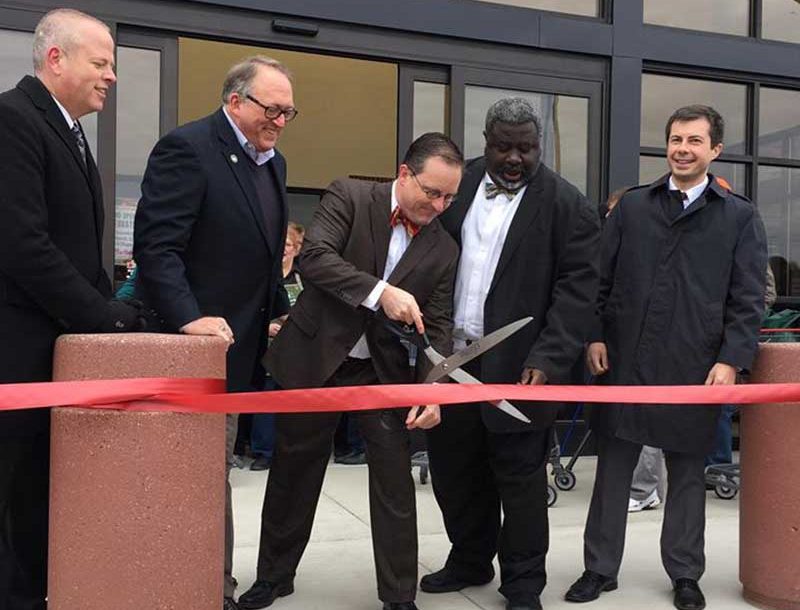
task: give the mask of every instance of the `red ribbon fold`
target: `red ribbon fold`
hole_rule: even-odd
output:
[[[680,404],[752,404],[800,402],[800,383],[699,386],[579,386],[545,385],[541,386],[492,384],[480,385],[436,384],[385,385],[289,390],[246,393],[224,393],[224,381],[220,379],[141,378],[137,379],[75,381],[0,385],[0,411],[61,406],[149,411],[221,413],[278,413],[352,411],[401,407],[422,404],[448,404],[506,399],[532,401],[598,403]]]

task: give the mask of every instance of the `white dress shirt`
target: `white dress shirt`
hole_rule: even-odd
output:
[[[382,279],[378,281],[371,292],[360,305],[376,311],[379,307],[378,302],[387,284],[387,280],[402,257],[411,241],[411,237],[403,225],[399,223],[392,229],[386,261]],[[371,358],[365,334],[363,334],[349,353],[351,358],[366,359]],[[392,183],[391,196],[391,213],[398,205],[396,197],[396,181]]]
[[[704,180],[699,184],[685,191],[686,197],[682,202],[684,210],[703,194],[709,182],[708,174],[706,175]],[[669,177],[669,190],[671,191],[680,190],[675,183],[672,176]]]
[[[74,120],[66,109],[59,101],[56,97],[51,94],[51,96],[64,117],[65,120],[69,128],[72,129],[77,122],[78,121]]]
[[[454,325],[455,348],[462,348],[464,340],[475,340],[484,336],[484,306],[499,260],[509,228],[527,188],[527,184],[512,197],[500,192],[494,199],[487,199],[485,185],[493,182],[487,173],[477,191],[462,226],[461,233],[462,248],[455,288],[454,305],[455,312]]]

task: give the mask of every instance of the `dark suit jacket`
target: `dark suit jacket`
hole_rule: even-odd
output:
[[[526,316],[533,316],[533,322],[484,355],[481,360],[481,380],[486,383],[517,383],[524,367],[538,368],[548,376],[548,383],[576,383],[571,371],[582,353],[597,290],[598,264],[599,217],[596,210],[577,189],[544,165],[540,166],[528,186],[510,226],[484,308],[484,333],[489,333],[506,324]],[[461,246],[462,225],[486,171],[484,158],[478,158],[468,164],[455,201],[441,217],[442,224]],[[488,428],[498,432],[526,429],[530,427],[485,404],[482,408],[483,419]],[[552,425],[558,406],[518,403],[519,408],[529,416],[536,430]]]
[[[134,256],[138,265],[137,295],[162,318],[165,330],[174,332],[187,323],[203,316],[223,316],[234,332],[235,342],[228,351],[228,390],[241,391],[262,386],[264,373],[259,361],[266,348],[268,320],[280,276],[287,221],[286,204],[286,166],[284,158],[277,152],[267,164],[280,188],[281,224],[278,244],[269,244],[265,221],[245,153],[221,109],[211,115],[175,129],[157,143],[149,159],[142,185],[142,196],[136,214],[134,236]]]
[[[305,287],[268,352],[268,368],[281,386],[288,388],[322,387],[343,362],[361,335],[365,332],[376,373],[383,383],[413,383],[415,375],[409,368],[408,353],[395,336],[389,333],[371,311],[360,305],[383,275],[390,239],[391,183],[377,183],[354,180],[336,180],[328,187],[305,238],[298,264]],[[387,282],[413,294],[423,312],[426,331],[435,347],[446,354],[451,350],[452,312],[452,294],[458,254],[455,243],[435,219],[414,237]],[[420,352],[417,362],[417,379],[427,367],[425,356]]]
[[[0,283],[0,382],[46,381],[51,379],[53,345],[57,336],[64,332],[91,332],[100,326],[107,312],[107,300],[111,294],[111,285],[102,265],[103,206],[99,176],[92,155],[87,153],[87,166],[83,163],[74,137],[51,95],[38,79],[26,75],[15,88],[0,95]],[[0,437],[10,434],[23,434],[46,429],[47,411],[0,414]]]
[[[592,340],[607,343],[610,370],[596,382],[609,385],[662,385],[703,384],[715,361],[746,369],[750,367],[757,351],[759,331],[763,315],[767,259],[767,237],[757,209],[750,201],[721,187],[712,175],[706,191],[674,219],[669,218],[662,204],[668,189],[668,174],[654,183],[629,190],[609,216],[603,232],[600,287]],[[593,410],[592,426],[604,434],[673,451],[705,455],[713,448],[719,416],[719,405],[606,405]]]

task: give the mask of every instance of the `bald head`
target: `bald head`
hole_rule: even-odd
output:
[[[108,26],[96,18],[76,10],[68,9],[57,9],[46,14],[38,24],[34,34],[33,59],[36,76],[69,113],[74,120],[91,112],[102,110],[109,89],[117,79],[114,73],[114,42]]]

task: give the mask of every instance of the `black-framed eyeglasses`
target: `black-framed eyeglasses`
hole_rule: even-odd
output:
[[[434,201],[437,199],[442,198],[445,206],[449,206],[455,198],[456,194],[450,194],[442,193],[440,190],[431,188],[421,183],[415,172],[409,168],[409,172],[412,176],[419,187],[429,200]]]
[[[275,120],[282,115],[284,116],[286,122],[290,122],[298,115],[299,111],[294,107],[285,108],[275,105],[265,105],[248,93],[245,97],[249,100],[262,108],[267,119]]]

